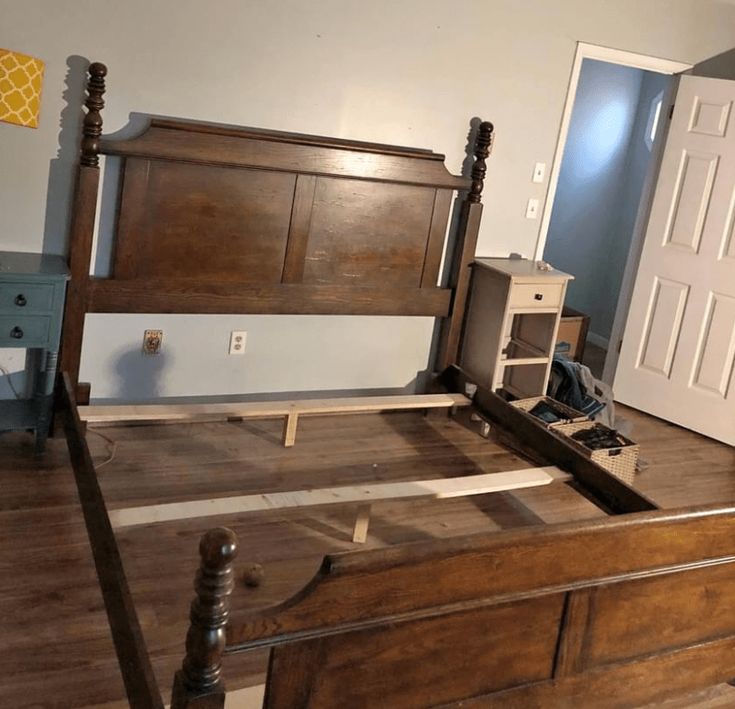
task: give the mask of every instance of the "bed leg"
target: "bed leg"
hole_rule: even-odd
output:
[[[235,533],[226,528],[217,528],[207,532],[202,538],[199,547],[201,562],[195,581],[195,597],[191,605],[190,624],[186,639],[186,655],[180,670],[175,675],[170,709],[223,709],[225,701],[225,689],[221,674],[221,663],[225,645],[225,628],[229,614],[229,597],[234,587],[233,561],[237,552],[237,539]]]
[[[286,417],[284,421],[283,434],[282,439],[284,447],[292,447],[295,443],[296,432],[298,420],[298,413],[289,413]]]
[[[358,509],[354,527],[352,539],[353,543],[365,543],[367,536],[370,520],[371,506],[370,504],[360,505]]]

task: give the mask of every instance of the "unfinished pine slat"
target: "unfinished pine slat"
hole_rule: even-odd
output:
[[[285,447],[292,447],[295,443],[296,432],[298,420],[298,413],[294,412],[287,415],[284,420],[284,425],[282,441]]]
[[[360,506],[357,512],[356,518],[354,526],[352,539],[353,543],[364,543],[366,540],[369,526],[371,509],[371,504],[366,504]]]
[[[80,418],[89,423],[107,423],[148,422],[172,420],[191,421],[225,418],[275,418],[291,414],[310,415],[333,413],[364,413],[391,410],[437,408],[445,408],[455,406],[467,406],[472,402],[461,394],[429,394],[425,395],[411,395],[333,398],[262,402],[164,405],[160,404],[130,405],[95,405],[79,407]]]
[[[110,510],[109,515],[113,527],[118,528],[184,519],[289,508],[360,502],[364,503],[405,498],[447,498],[490,493],[546,485],[557,479],[567,477],[555,465],[504,472],[442,479],[338,487],[296,491],[238,496]]]

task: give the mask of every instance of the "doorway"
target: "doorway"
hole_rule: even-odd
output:
[[[679,63],[580,43],[575,60],[536,255],[575,277],[567,292],[566,305],[590,317],[584,361],[598,378],[612,382],[640,249],[655,174],[660,156],[676,74],[690,67]]]

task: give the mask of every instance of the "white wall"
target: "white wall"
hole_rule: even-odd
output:
[[[467,127],[473,115],[494,121],[497,127],[496,147],[489,166],[485,215],[478,250],[479,255],[533,254],[539,224],[524,218],[526,199],[543,196],[547,186],[530,184],[531,170],[537,160],[551,164],[576,41],[583,41],[695,63],[731,48],[735,34],[735,7],[708,0],[557,0],[467,0],[459,3],[442,0],[293,0],[143,1],[79,0],[62,3],[52,0],[0,1],[0,46],[40,56],[47,62],[41,124],[36,132],[0,123],[0,248],[64,252],[73,150],[77,135],[83,63],[79,57],[107,62],[109,69],[105,130],[110,133],[125,126],[132,111],[427,147],[446,153],[448,167],[458,172],[463,159]],[[251,339],[252,356],[241,359],[242,377],[233,377],[231,369],[212,365],[220,355],[222,330],[234,329],[241,319],[188,318],[167,324],[166,342],[186,342],[172,352],[160,395],[177,395],[199,391],[201,377],[213,391],[243,391],[252,384],[247,372],[258,372],[258,386],[267,389],[364,387],[364,373],[324,370],[317,379],[311,375],[330,347],[340,347],[346,362],[373,353],[374,378],[385,387],[404,387],[428,362],[430,319],[361,321],[358,341],[347,331],[322,338],[332,327],[326,319],[309,319],[308,328],[324,346],[293,362],[287,380],[279,365],[269,365],[269,348]],[[117,374],[115,353],[138,350],[144,327],[156,327],[162,320],[145,316],[133,320],[110,316],[86,338],[83,374],[92,378],[95,396],[117,396],[111,381]],[[275,347],[299,349],[301,332],[285,320],[267,326]],[[192,328],[213,333],[211,338],[185,339]],[[396,342],[396,350],[388,357],[384,342]]]

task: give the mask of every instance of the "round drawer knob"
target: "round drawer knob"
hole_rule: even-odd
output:
[[[15,339],[22,339],[24,335],[23,331],[20,327],[16,326],[10,331],[10,336]]]
[[[16,306],[23,307],[27,305],[27,301],[26,297],[22,294],[18,294],[15,299],[14,302]]]
[[[541,293],[535,293],[534,295],[534,299],[538,301],[541,301],[543,298],[543,294]]]

